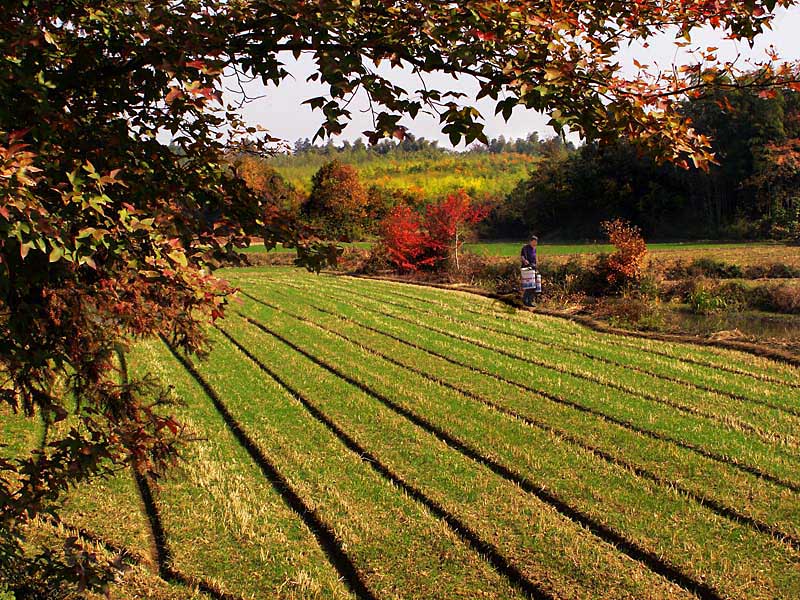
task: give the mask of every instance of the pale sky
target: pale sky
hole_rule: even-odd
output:
[[[247,122],[265,127],[271,135],[292,142],[299,138],[312,138],[323,120],[322,113],[300,103],[309,98],[325,95],[328,86],[306,83],[307,76],[313,72],[313,62],[305,55],[296,60],[288,52],[284,59],[285,67],[295,78],[287,78],[278,88],[254,83],[246,87],[250,96],[265,95],[245,106],[242,112]],[[776,48],[781,58],[795,61],[800,60],[800,6],[777,11],[772,30],[759,37],[753,49],[746,45],[723,39],[719,32],[709,29],[697,30],[692,37],[692,46],[702,47],[717,46],[720,60],[732,60],[739,52],[745,59],[766,60],[765,50],[771,46]],[[524,137],[535,130],[542,137],[550,137],[554,133],[546,124],[549,118],[541,113],[517,107],[508,122],[494,115],[494,102],[486,98],[474,104],[484,117],[486,135],[491,138],[503,135],[507,138]],[[654,64],[664,67],[687,60],[686,50],[677,49],[673,43],[674,35],[665,35],[650,40],[646,49],[638,45],[626,50],[617,57],[622,65],[631,65],[634,57],[641,63]],[[350,107],[354,117],[342,135],[333,139],[338,144],[345,139],[352,140],[360,136],[362,131],[372,129],[371,116],[366,110],[367,104],[365,96],[354,100]],[[438,141],[442,147],[451,147],[447,137],[439,132],[438,119],[420,114],[417,119],[401,121],[416,136]],[[425,76],[430,86],[443,90],[451,89],[464,92],[469,96],[461,100],[464,104],[477,93],[477,85],[469,77],[455,80],[449,75],[433,74]],[[386,68],[382,65],[379,72],[407,90],[419,88],[419,80],[407,70]]]

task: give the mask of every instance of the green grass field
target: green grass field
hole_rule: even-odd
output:
[[[653,252],[676,251],[687,251],[741,249],[768,246],[768,243],[735,243],[713,242],[665,242],[663,243],[648,243],[648,250]],[[609,244],[577,243],[553,244],[541,243],[538,248],[542,256],[556,256],[578,254],[588,254],[607,253],[613,251],[614,247]],[[506,257],[517,256],[525,240],[509,242],[480,242],[465,245],[467,249],[477,254]]]
[[[569,321],[520,311],[469,294],[271,267],[232,269],[225,273],[241,289],[240,300],[210,333],[215,345],[207,360],[186,359],[158,340],[137,345],[129,361],[134,374],[149,372],[174,387],[179,416],[195,438],[172,476],[150,486],[153,502],[129,473],[75,493],[66,505],[65,519],[144,555],[153,556],[151,530],[163,529],[159,562],[166,560],[176,572],[208,583],[215,598],[486,599],[628,598],[793,599],[800,597],[800,382],[796,368],[734,351],[597,333]],[[6,416],[0,430],[19,437],[18,449],[37,442],[35,431]],[[131,514],[119,518],[114,503],[121,502]]]
[[[791,253],[800,253],[797,248],[766,242],[731,243],[721,242],[666,242],[648,244],[648,249],[653,252],[690,253],[703,252],[716,252],[728,254],[742,253],[746,254],[754,249],[759,252],[768,251],[774,248],[782,248]],[[609,244],[579,243],[543,243],[538,246],[538,251],[541,256],[562,256],[580,254],[590,254],[607,253],[613,251],[613,246]],[[464,245],[465,249],[480,255],[500,257],[516,257],[519,253],[524,240],[512,242],[500,241],[468,243]],[[372,242],[352,242],[341,245],[367,249],[372,246]],[[247,253],[255,253],[264,252],[263,244],[255,244],[243,251]],[[272,252],[294,252],[293,248],[286,248],[279,246]]]

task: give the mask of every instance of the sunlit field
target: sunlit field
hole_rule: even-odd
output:
[[[173,474],[157,483],[137,481],[128,473],[78,491],[67,504],[64,520],[141,554],[155,566],[166,557],[175,572],[209,584],[218,598],[547,598],[727,598],[800,598],[800,385],[795,368],[739,352],[592,332],[570,321],[523,312],[464,293],[275,268],[232,269],[226,274],[242,291],[226,317],[209,330],[214,346],[207,359],[186,358],[159,340],[136,345],[128,367],[132,374],[150,373],[172,387],[179,417],[194,437]],[[154,557],[152,532],[162,528],[161,557]],[[25,429],[7,416],[5,427]]]

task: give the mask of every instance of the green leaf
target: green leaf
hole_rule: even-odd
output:
[[[174,250],[167,255],[176,263],[181,265],[185,267],[189,264],[186,255],[182,251],[178,250]]]

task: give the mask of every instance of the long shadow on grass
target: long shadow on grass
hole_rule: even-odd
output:
[[[156,564],[159,577],[165,581],[178,584],[199,590],[215,600],[243,600],[241,597],[224,592],[216,585],[201,578],[185,574],[172,566],[172,555],[168,545],[167,538],[156,502],[155,502],[147,476],[132,469],[140,498],[144,507],[156,552]],[[144,558],[131,550],[118,546],[107,540],[84,529],[67,524],[56,517],[50,517],[48,520],[51,525],[64,528],[72,533],[100,546],[117,556],[119,561],[140,564],[144,563]],[[127,361],[123,352],[118,352],[121,375],[124,382],[128,381]],[[46,444],[49,428],[46,422],[42,440],[42,448]]]
[[[138,553],[125,547],[116,544],[84,528],[78,527],[70,524],[53,515],[41,515],[40,518],[45,522],[57,529],[62,529],[74,536],[85,540],[103,548],[108,552],[116,557],[118,563],[122,563],[142,565],[148,562],[146,558]]]
[[[243,315],[245,319],[262,331],[270,335],[324,369],[369,395],[422,429],[435,436],[452,448],[474,461],[488,468],[496,474],[550,505],[563,515],[585,527],[595,535],[656,573],[703,599],[714,600],[721,600],[722,596],[708,584],[698,581],[665,561],[655,553],[640,546],[623,535],[563,501],[552,493],[504,465],[483,455],[477,450],[431,422],[397,403],[386,396],[344,373],[320,358],[309,353],[278,333],[250,318]]]
[[[738,401],[751,403],[770,408],[794,416],[800,416],[800,410],[772,403],[767,400],[759,399],[674,377],[649,371],[645,368],[620,362],[616,360],[586,352],[553,340],[543,341],[542,339],[518,333],[511,332],[480,323],[482,329],[545,347],[554,347],[591,360],[619,367],[665,381],[701,391],[717,394]],[[403,309],[408,309],[436,316],[440,314],[434,311],[422,309],[418,306],[396,302],[381,298],[365,293],[360,293],[364,297]],[[460,310],[484,317],[488,316],[488,314],[466,308],[461,308]],[[472,322],[451,317],[452,322],[473,326],[477,325]],[[409,298],[409,296],[396,293],[394,295]],[[338,286],[337,289],[347,289]]]
[[[159,574],[162,579],[198,589],[216,600],[242,600],[241,597],[224,592],[214,585],[202,579],[184,574],[172,566],[173,558],[170,550],[158,507],[153,496],[152,490],[147,476],[134,471],[135,480],[148,518],[156,550],[156,558]]]
[[[313,534],[333,566],[353,593],[361,600],[378,600],[367,586],[350,558],[343,549],[333,530],[321,518],[314,509],[307,505],[276,467],[238,423],[217,393],[189,360],[174,348],[171,344],[166,344],[171,352],[203,389],[212,402],[231,432],[261,470],[264,476],[281,496],[284,501],[303,521]]]
[[[492,567],[528,596],[537,600],[554,600],[552,596],[529,580],[503,556],[495,546],[483,540],[465,524],[438,503],[407,482],[385,465],[373,454],[351,437],[312,403],[299,391],[261,361],[226,331],[218,327],[216,328],[237,348],[264,372],[281,386],[305,408],[315,419],[321,423],[332,433],[351,451],[383,477],[405,491],[410,497],[424,505],[430,512],[443,521],[465,542],[489,562]]]
[[[641,427],[632,422],[612,416],[563,397],[507,378],[476,366],[462,362],[389,333],[361,323],[328,310],[313,306],[315,310],[347,321],[368,330],[404,344],[410,347],[446,361],[452,364],[492,378],[530,393],[537,394],[554,402],[594,416],[628,430],[659,441],[669,443],[714,461],[721,463],[779,486],[800,493],[800,484],[770,474],[755,466],[744,463],[736,459],[707,450],[700,446]],[[243,295],[270,308],[281,310],[281,308],[241,290]]]
[[[764,522],[744,514],[716,500],[700,495],[678,483],[662,477],[628,461],[589,444],[565,430],[553,426],[527,415],[506,407],[472,391],[463,389],[445,380],[402,362],[378,350],[366,346],[363,342],[322,325],[302,316],[274,307],[283,313],[346,341],[388,362],[479,402],[501,413],[541,430],[555,435],[567,442],[582,449],[607,462],[624,468],[634,473],[641,478],[649,480],[667,489],[672,489],[721,516],[749,527],[760,533],[768,534],[778,541],[783,542],[795,549],[800,550],[800,539]]]
[[[764,431],[760,428],[740,419],[725,418],[648,393],[616,382],[602,380],[585,373],[576,372],[529,356],[525,359],[531,363],[546,369],[614,389],[648,401],[663,405],[689,415],[706,419],[726,429],[732,429],[731,424],[735,422],[734,430],[739,429],[753,434],[767,443],[774,443],[775,434]],[[429,330],[462,342],[514,359],[519,359],[518,355],[470,337],[453,333],[445,329],[438,328],[429,324],[421,324],[412,319],[360,304],[349,297],[337,296],[344,302],[363,309],[369,310],[394,320],[404,322],[417,327],[424,327]],[[378,300],[365,294],[361,295],[388,305],[395,304],[388,300]],[[301,290],[305,288],[291,284],[285,283],[286,286]]]
[[[116,544],[86,529],[69,524],[52,515],[45,515],[40,518],[55,528],[64,530],[75,536],[101,547],[116,557],[115,562],[119,565],[124,564],[145,565],[149,562],[145,557],[130,549]],[[217,600],[245,600],[241,597],[223,592],[209,582],[192,576],[186,575],[167,564],[158,562],[159,576],[162,580],[199,590]],[[158,552],[169,560],[170,554],[164,545]],[[157,526],[163,536],[163,529],[158,522]],[[152,493],[146,492],[149,496],[152,501]],[[144,485],[149,487],[145,480]]]

